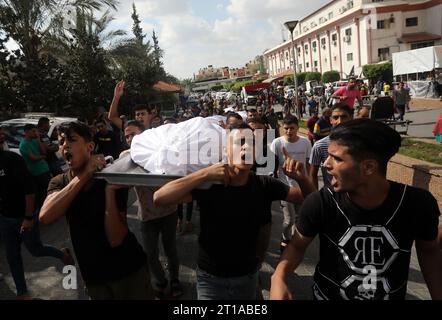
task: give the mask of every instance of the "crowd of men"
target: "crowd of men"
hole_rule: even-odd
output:
[[[299,135],[299,120],[288,111],[282,122],[282,129],[270,105],[248,109],[245,118],[234,111],[219,111],[227,120],[219,125],[229,129],[224,160],[168,183],[158,189],[136,186],[134,190],[139,203],[138,214],[142,243],[138,242],[126,220],[129,189],[94,179],[94,173],[106,166],[106,157],[121,158],[130,156],[130,146],[135,135],[162,125],[186,121],[188,117],[165,118],[144,104],[134,108],[134,120],[128,120],[118,113],[119,100],[124,93],[124,81],[117,82],[112,103],[106,117],[96,119],[93,128],[81,122],[64,123],[58,129],[58,147],[54,147],[44,134],[47,129],[47,119],[41,119],[40,131],[32,125],[25,126],[25,137],[20,146],[20,155],[3,149],[5,137],[0,129],[0,232],[5,243],[8,264],[20,299],[29,299],[20,251],[22,241],[34,256],[52,256],[67,264],[77,263],[90,299],[157,299],[176,298],[184,294],[179,278],[179,255],[177,251],[176,234],[182,204],[198,203],[200,216],[197,265],[197,288],[198,300],[252,300],[261,298],[259,272],[269,245],[272,225],[272,202],[281,201],[283,222],[280,246],[281,256],[271,282],[270,299],[294,298],[286,281],[302,262],[306,249],[317,235],[320,242],[320,259],[314,274],[313,295],[315,299],[405,299],[412,246],[416,246],[420,266],[432,299],[442,299],[442,230],[439,226],[439,209],[436,199],[427,191],[387,180],[387,163],[399,151],[401,136],[388,126],[367,118],[352,78],[348,86],[334,93],[333,97],[341,102],[324,109],[320,118],[314,110],[307,126],[312,129],[308,139]],[[66,248],[58,249],[42,244],[38,232],[38,223],[51,224],[65,215],[76,260]],[[272,175],[257,175],[255,159],[257,145],[263,145],[266,157],[276,157]],[[159,242],[161,238],[168,264],[168,275],[159,260]],[[208,112],[194,106],[191,116],[211,116]],[[61,154],[67,166],[64,172],[58,164],[56,152]],[[277,130],[276,138],[270,142],[268,130]],[[216,182],[207,190],[198,187],[207,182]],[[325,186],[319,190],[319,169]],[[359,101],[361,109],[354,110],[355,100]]]

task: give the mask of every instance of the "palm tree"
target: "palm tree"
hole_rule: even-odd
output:
[[[75,7],[90,10],[100,10],[104,5],[116,10],[117,0],[64,0],[60,1],[56,0],[0,0],[0,28],[11,38],[17,43],[20,48],[27,63],[32,63],[38,60],[39,51],[43,48],[43,38],[47,36],[53,22],[53,19],[65,12],[70,8]]]

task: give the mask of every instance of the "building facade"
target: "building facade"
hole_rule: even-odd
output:
[[[332,70],[340,72],[342,78],[346,78],[353,71],[356,76],[362,74],[362,67],[366,64],[377,63],[391,59],[392,53],[442,44],[442,0],[333,0],[300,21],[293,32],[296,67],[296,72],[308,72],[315,71],[323,73]],[[293,72],[292,45],[290,33],[289,40],[271,49],[267,50],[264,54],[270,77],[279,77]]]

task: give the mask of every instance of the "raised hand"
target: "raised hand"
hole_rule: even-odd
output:
[[[296,180],[299,180],[307,178],[306,177],[305,171],[303,163],[292,158],[290,156],[286,148],[283,145],[282,149],[285,159],[284,163],[282,167],[283,171],[287,176]]]
[[[207,180],[212,181],[219,181],[224,182],[224,185],[227,186],[230,184],[230,173],[231,169],[230,168],[227,164],[221,163],[217,163],[205,169],[206,171],[207,176]]]
[[[124,91],[125,82],[124,80],[120,80],[116,85],[114,92],[114,97],[119,98],[123,95]]]
[[[89,162],[86,168],[86,173],[91,176],[97,171],[99,171],[103,169],[106,165],[106,162],[104,156],[101,154],[97,155],[93,155],[89,161]]]

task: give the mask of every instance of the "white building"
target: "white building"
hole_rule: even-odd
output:
[[[363,65],[391,59],[392,53],[401,51],[442,44],[442,0],[333,0],[328,3],[306,17],[300,20],[293,33],[296,53],[297,72],[317,71],[321,73],[332,70],[340,71],[342,78],[346,78],[353,68],[356,76],[361,74]],[[268,72],[271,77],[279,77],[293,72],[291,37],[289,33],[289,40],[265,52],[264,56],[268,63]],[[293,19],[298,18],[294,14]]]

